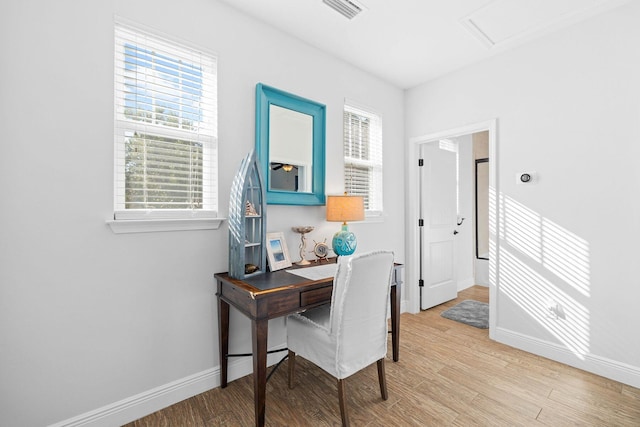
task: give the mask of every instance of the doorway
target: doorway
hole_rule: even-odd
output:
[[[425,283],[420,278],[427,266],[422,262],[420,245],[422,236],[420,231],[421,201],[420,172],[419,159],[424,146],[435,141],[455,139],[462,136],[486,131],[487,141],[488,157],[493,160],[489,163],[489,205],[497,207],[496,171],[498,163],[496,155],[496,134],[497,120],[492,120],[458,128],[413,138],[409,141],[408,154],[412,160],[409,162],[408,175],[408,185],[409,197],[407,213],[407,240],[408,250],[406,274],[407,292],[406,311],[416,313],[420,311],[421,305],[421,296]],[[487,267],[487,275],[490,276],[488,271],[494,271],[497,260],[494,253],[497,248],[496,236],[498,228],[495,209],[489,213],[489,242],[490,254]],[[465,218],[469,233],[474,233],[474,213],[469,218]],[[488,277],[488,283],[491,297],[495,290],[495,284]],[[490,312],[495,314],[495,299],[490,298]],[[495,316],[491,315],[490,336],[491,334],[491,325],[495,325]],[[474,247],[469,250],[475,260],[475,252]],[[469,165],[469,173],[473,175],[473,166]],[[457,218],[458,223],[462,218]]]
[[[422,161],[419,174],[420,198],[420,241],[419,245],[421,265],[419,281],[421,285],[420,309],[425,310],[456,298],[458,292],[476,284],[488,286],[488,188],[488,131],[469,134],[420,144],[420,157]]]

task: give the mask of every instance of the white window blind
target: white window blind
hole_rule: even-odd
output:
[[[348,103],[344,106],[343,123],[344,147],[344,169],[345,191],[350,194],[364,197],[366,216],[381,215],[383,210],[382,183],[382,121],[380,115]]]
[[[117,22],[115,31],[115,219],[217,217],[217,62],[213,55],[162,38]]]

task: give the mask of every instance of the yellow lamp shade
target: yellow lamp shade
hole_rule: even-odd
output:
[[[340,195],[327,195],[326,210],[326,217],[327,221],[339,222],[356,221],[361,221],[365,219],[364,204],[364,199],[362,196]]]

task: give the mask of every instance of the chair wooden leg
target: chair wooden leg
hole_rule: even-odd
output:
[[[388,395],[386,381],[385,371],[384,358],[377,360],[377,363],[378,373],[381,395],[383,400],[387,400],[388,399]]]
[[[295,367],[295,361],[296,353],[290,350],[288,352],[288,385],[289,389],[293,388],[294,375]]]
[[[338,379],[337,382],[339,401],[340,410],[341,414],[342,424],[343,427],[349,427],[349,422],[348,415],[346,403],[345,386],[345,380],[341,379]]]

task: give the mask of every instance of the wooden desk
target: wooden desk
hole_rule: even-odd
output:
[[[241,280],[230,278],[227,273],[216,273],[219,320],[219,341],[221,372],[221,388],[225,388],[227,383],[229,324],[229,306],[233,306],[251,319],[252,329],[252,337],[255,413],[256,426],[264,426],[267,370],[267,350],[268,320],[298,312],[330,302],[333,285],[333,276],[320,280],[311,280],[281,270],[266,273]],[[399,335],[401,288],[402,281],[401,272],[403,265],[395,264],[390,295],[391,305],[392,353],[394,362],[399,360]]]

